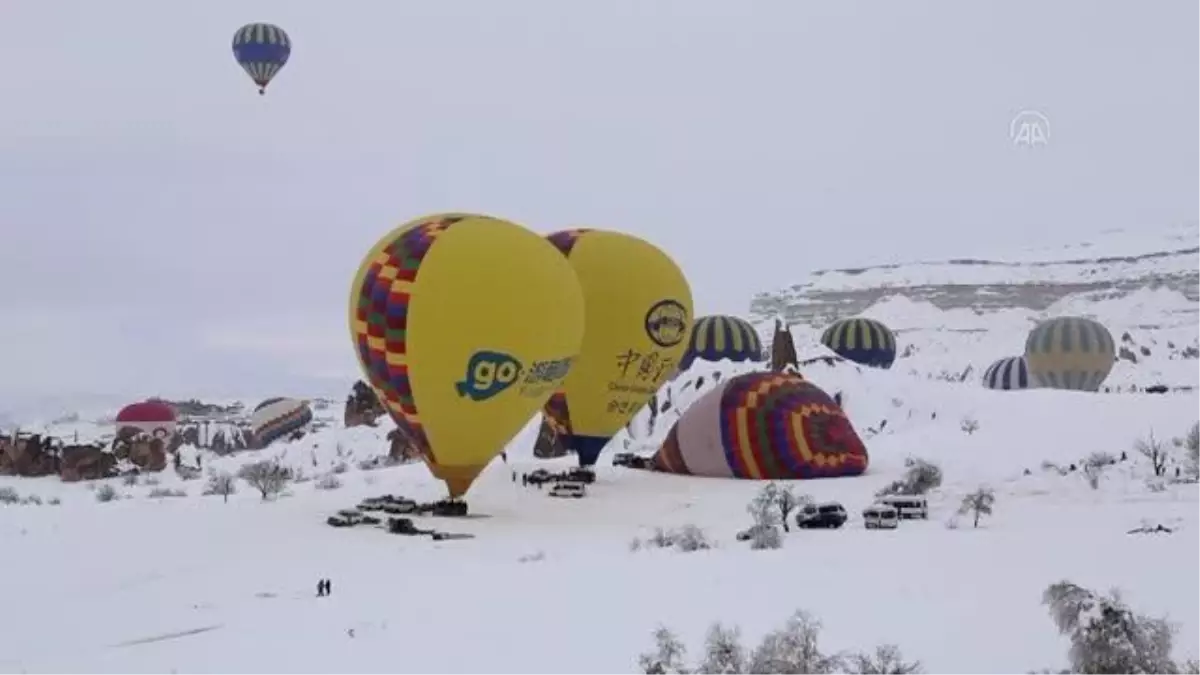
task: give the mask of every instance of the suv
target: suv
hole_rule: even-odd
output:
[[[877,503],[891,506],[896,509],[900,518],[909,519],[928,519],[928,504],[926,498],[922,496],[890,495],[878,498]]]
[[[865,529],[894,529],[898,527],[899,519],[899,514],[896,508],[890,505],[881,503],[877,504],[873,504],[862,512]]]
[[[549,491],[549,495],[553,497],[562,497],[581,498],[586,495],[586,486],[583,482],[569,481],[560,481],[553,484]]]
[[[612,459],[612,466],[620,466],[629,467],[636,456],[634,453],[628,452],[622,452],[614,455]]]
[[[800,508],[795,520],[799,527],[804,529],[827,528],[839,528],[848,520],[848,515],[841,503],[833,502],[817,504],[807,504]]]

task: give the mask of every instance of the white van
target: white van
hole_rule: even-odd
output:
[[[863,511],[864,525],[866,529],[894,529],[898,527],[899,519],[899,513],[895,507],[885,504],[874,504]]]
[[[567,497],[576,498],[583,498],[586,494],[586,487],[584,483],[573,481],[560,481],[554,483],[549,490],[549,496],[563,498]]]
[[[926,498],[921,496],[891,495],[878,498],[877,503],[891,506],[897,510],[900,518],[909,519],[928,519],[928,504]]]

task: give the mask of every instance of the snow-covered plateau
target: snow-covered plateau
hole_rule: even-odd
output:
[[[845,410],[870,449],[870,469],[861,477],[796,482],[795,489],[816,499],[842,502],[851,519],[837,530],[791,530],[779,550],[753,550],[734,536],[751,523],[746,506],[762,484],[661,474],[607,465],[614,451],[653,452],[678,414],[712,382],[712,369],[729,376],[750,366],[702,363],[667,386],[675,406],[651,427],[645,411],[611,442],[585,499],[556,499],[513,478],[539,467],[566,467],[570,459],[538,460],[531,455],[539,418],[522,430],[468,492],[471,518],[414,517],[417,526],[473,534],[473,539],[437,541],[362,527],[329,528],[326,517],[369,496],[391,493],[432,501],[445,490],[421,463],[366,469],[371,458],[386,454],[388,425],[345,429],[338,422],[293,441],[222,456],[186,445],[179,462],[217,473],[272,456],[309,477],[268,501],[243,482],[227,501],[172,469],[148,476],[67,484],[56,478],[0,477],[0,486],[19,500],[0,506],[0,672],[634,672],[658,625],[672,628],[695,653],[713,621],[738,626],[751,644],[802,608],[820,619],[822,646],[833,652],[893,643],[928,672],[1017,672],[1066,667],[1068,640],[1058,632],[1041,596],[1048,585],[1065,579],[1099,591],[1120,588],[1131,608],[1175,623],[1175,656],[1181,660],[1200,654],[1200,498],[1184,440],[1200,411],[1197,360],[1186,349],[1198,345],[1195,227],[1185,239],[1143,251],[1110,241],[1071,255],[1031,254],[1023,264],[919,265],[823,275],[810,284],[754,302],[766,338],[776,312],[790,320],[802,359],[828,354],[816,338],[827,317],[860,313],[883,320],[898,332],[902,356],[889,371],[815,362],[803,374],[828,392],[841,392]],[[1178,387],[1168,392],[985,391],[977,376],[993,359],[1022,352],[1024,336],[1037,318],[1065,313],[1096,316],[1137,358],[1118,362],[1109,384]],[[895,530],[865,530],[860,514],[880,488],[904,475],[909,456],[940,464],[945,481],[929,495],[930,519],[905,521]],[[1007,301],[978,306],[929,289],[971,285],[970,297],[988,298],[988,288],[1077,283],[1084,269],[1093,269],[1096,286],[1061,293],[1044,304]],[[58,422],[21,418],[22,429],[93,439],[108,432],[110,409],[61,418]],[[694,552],[631,547],[631,540],[685,524],[701,527],[714,547]],[[963,497],[983,487],[995,490],[995,511],[978,522],[957,514]],[[1082,468],[1096,452],[1118,460],[1090,477]],[[1161,477],[1135,445],[1162,448]],[[315,597],[320,578],[332,579],[332,595]],[[1171,532],[1129,534],[1144,525],[1162,525]],[[96,496],[111,489],[117,498],[102,503]]]

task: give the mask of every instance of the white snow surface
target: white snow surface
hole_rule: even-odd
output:
[[[606,466],[615,450],[652,451],[678,413],[667,412],[650,435],[645,412],[610,445],[587,499],[562,501],[512,481],[512,471],[569,465],[568,459],[539,462],[531,454],[536,418],[510,443],[508,466],[497,459],[470,490],[471,519],[416,518],[419,525],[478,535],[475,539],[441,542],[324,525],[326,515],[384,491],[429,500],[444,490],[421,463],[363,472],[356,462],[386,452],[386,428],[324,429],[299,441],[220,458],[186,447],[183,461],[227,469],[273,455],[313,476],[348,463],[341,490],[317,490],[313,481],[293,485],[286,496],[265,503],[244,484],[230,500],[200,495],[203,481],[181,481],[171,470],[156,476],[159,486],[112,484],[126,498],[97,504],[94,484],[64,484],[54,479],[0,478],[0,484],[62,504],[0,506],[0,540],[5,574],[0,575],[0,670],[20,672],[632,672],[658,624],[671,626],[697,651],[712,621],[740,624],[752,642],[801,607],[821,617],[827,649],[859,649],[893,641],[932,672],[1021,672],[1064,665],[1066,648],[1039,597],[1046,585],[1065,578],[1096,589],[1120,587],[1137,610],[1168,615],[1178,624],[1177,651],[1181,656],[1199,651],[1197,485],[1169,485],[1159,493],[1147,487],[1148,464],[1130,446],[1153,431],[1180,461],[1183,452],[1171,444],[1197,417],[1200,395],[1094,394],[1053,391],[1002,392],[840,364],[809,366],[805,376],[830,392],[842,391],[846,410],[871,449],[871,467],[863,477],[799,482],[800,492],[843,502],[854,518],[839,531],[792,531],[780,551],[751,551],[733,535],[749,524],[745,508],[758,483],[663,475]],[[901,475],[910,454],[940,462],[947,482],[931,495],[931,519],[904,522],[897,531],[866,531],[857,516],[878,488]],[[710,552],[630,551],[629,542],[653,528],[698,524],[718,543]],[[1095,451],[1129,452],[1129,460],[1110,468],[1095,491],[1078,472],[1063,476],[1040,467],[1045,460],[1067,466]],[[963,495],[983,485],[997,490],[996,514],[975,528],[947,528]],[[713,366],[702,364],[670,385],[677,411],[711,386]],[[1127,535],[1144,521],[1177,528],[1171,535]],[[150,498],[151,487],[186,489],[186,498]],[[315,598],[316,580],[333,579],[332,597]],[[969,436],[960,428],[963,419],[977,419],[980,428]],[[723,365],[726,377],[743,369]]]

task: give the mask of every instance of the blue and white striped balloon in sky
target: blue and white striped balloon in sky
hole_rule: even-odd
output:
[[[242,27],[235,32],[232,43],[233,54],[238,63],[258,86],[260,95],[265,93],[265,88],[289,60],[291,49],[291,40],[285,31],[276,25],[264,23],[251,23]]]

